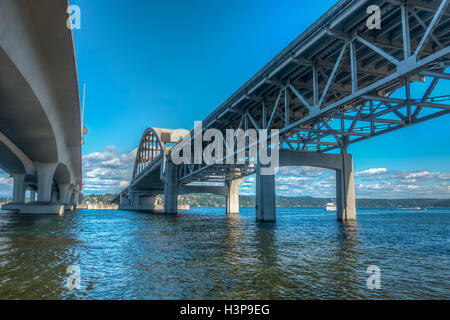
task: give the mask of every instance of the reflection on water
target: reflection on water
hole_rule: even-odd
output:
[[[226,217],[223,208],[193,208],[190,212],[172,216],[157,215],[119,211],[81,211],[60,216],[30,217],[0,212],[0,299],[269,299],[283,299],[436,298],[448,298],[450,291],[449,237],[450,223],[450,210],[436,210],[424,212],[400,210],[362,209],[358,211],[358,223],[337,223],[334,215],[321,209],[299,208],[278,208],[277,224],[259,224],[254,221],[254,209],[243,207],[241,215]],[[378,265],[381,270],[381,290],[369,290],[366,286],[368,265]],[[69,275],[65,272],[70,265],[79,266],[81,271],[81,290],[70,290],[65,286]]]

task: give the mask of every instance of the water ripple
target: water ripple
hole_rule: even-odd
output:
[[[278,208],[277,224],[258,224],[254,222],[254,209],[243,208],[241,216],[225,217],[223,208],[195,208],[189,212],[173,216],[156,215],[121,211],[81,211],[56,217],[26,217],[0,211],[0,299],[367,299],[428,299],[447,298],[450,294],[449,234],[450,228],[450,211],[433,209],[426,212],[400,210],[362,209],[358,211],[358,222],[343,224],[336,222],[334,215],[321,209],[293,208]],[[382,290],[369,290],[366,285],[367,275],[366,270],[369,265],[377,265],[381,268]],[[67,277],[66,270],[69,265],[78,265],[81,271],[81,289],[69,290],[66,285]]]

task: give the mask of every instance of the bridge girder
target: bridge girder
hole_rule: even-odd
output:
[[[450,77],[446,70],[450,64],[450,15],[448,11],[448,0],[427,2],[423,1],[408,2],[407,6],[399,1],[378,1],[383,13],[382,30],[368,30],[365,24],[367,17],[364,4],[368,1],[341,1],[331,12],[336,13],[320,19],[322,25],[313,32],[307,32],[295,41],[202,122],[204,131],[210,128],[219,129],[225,134],[225,130],[231,128],[278,129],[280,133],[280,149],[317,152],[324,153],[347,148],[348,145],[450,113],[449,96],[432,97],[433,91],[439,81],[447,81]],[[202,165],[183,164],[179,170],[180,182],[187,183],[194,181],[227,181],[228,170],[216,164]],[[427,86],[423,95],[419,97],[412,97],[411,85],[415,81]],[[240,177],[254,173],[254,167],[239,172]],[[400,98],[392,98],[400,93]]]
[[[450,63],[450,14],[448,6],[449,0],[413,1],[382,0],[371,2],[364,0],[343,0],[338,3],[206,118],[203,122],[203,132],[211,128],[220,130],[225,135],[226,129],[278,129],[280,134],[280,149],[307,152],[326,153],[344,150],[352,144],[450,113],[449,96],[433,97],[433,92],[440,81],[448,81],[450,74],[446,73]],[[196,164],[192,162],[177,167],[178,182],[185,185],[194,182],[225,182],[241,178],[255,173],[256,167],[251,165]],[[139,150],[148,154],[136,161],[132,185],[150,170],[155,170],[149,163],[164,162],[163,155],[156,158],[148,155],[152,148],[144,148],[142,139]],[[378,4],[382,13],[382,26],[380,30],[369,30],[366,25],[368,16],[366,10],[369,4]],[[413,96],[411,86],[415,82],[424,87],[422,96]],[[187,133],[193,140],[193,130]],[[138,169],[140,164],[144,164],[143,170]],[[248,143],[245,147],[248,156]],[[171,154],[169,149],[164,155]]]

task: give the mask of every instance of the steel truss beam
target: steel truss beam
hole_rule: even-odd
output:
[[[225,136],[226,129],[278,129],[280,133],[280,148],[316,152],[344,151],[348,145],[450,113],[449,97],[430,98],[439,81],[449,81],[450,75],[446,72],[450,59],[450,14],[448,10],[449,0],[424,1],[420,0],[378,0],[383,13],[382,29],[378,31],[368,30],[366,25],[368,0],[354,1],[350,0],[331,10],[334,14],[324,17],[315,30],[300,37],[203,121],[203,130],[210,128],[220,129]],[[254,173],[254,166],[211,164],[182,164],[178,170],[180,182],[205,181],[222,182]],[[426,76],[433,79],[422,97],[413,97],[411,93],[411,82],[424,82]],[[250,145],[245,143],[245,156],[248,160]],[[397,92],[402,92],[403,98],[397,98]]]
[[[348,145],[446,114],[450,112],[450,106],[445,101],[433,102],[428,100],[440,79],[448,80],[450,76],[442,70],[429,70],[432,65],[440,61],[448,61],[450,52],[447,33],[433,34],[447,15],[448,0],[443,0],[436,6],[437,1],[428,4],[417,1],[408,2],[388,1],[398,6],[397,21],[390,21],[391,30],[400,30],[401,45],[385,39],[396,39],[398,36],[392,34],[387,38],[374,39],[367,30],[355,30],[345,33],[329,28],[315,40],[331,35],[335,38],[334,53],[329,53],[327,57],[322,57],[316,53],[317,58],[303,57],[299,55],[291,55],[247,92],[251,92],[252,98],[247,94],[232,104],[233,110],[240,110],[244,115],[248,128],[280,129],[280,148],[325,152],[347,147]],[[410,81],[423,80],[425,76],[434,78],[423,98],[411,100]],[[182,182],[190,181],[201,175],[202,179],[208,179],[209,173],[220,169],[217,165],[203,165],[180,178]],[[391,98],[391,94],[403,87],[406,89],[405,99]],[[237,128],[237,123],[232,116],[223,122],[227,128]],[[376,68],[361,61],[370,57]],[[242,171],[242,177],[254,171]],[[303,70],[296,79],[295,74],[299,69]],[[227,119],[228,113],[224,112],[220,117]],[[217,123],[214,119],[210,123],[212,128]],[[439,47],[432,49],[430,41]],[[208,172],[205,177],[203,171]]]

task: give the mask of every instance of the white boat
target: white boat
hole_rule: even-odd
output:
[[[326,211],[337,211],[337,208],[334,202],[330,202],[326,204],[325,207]]]

